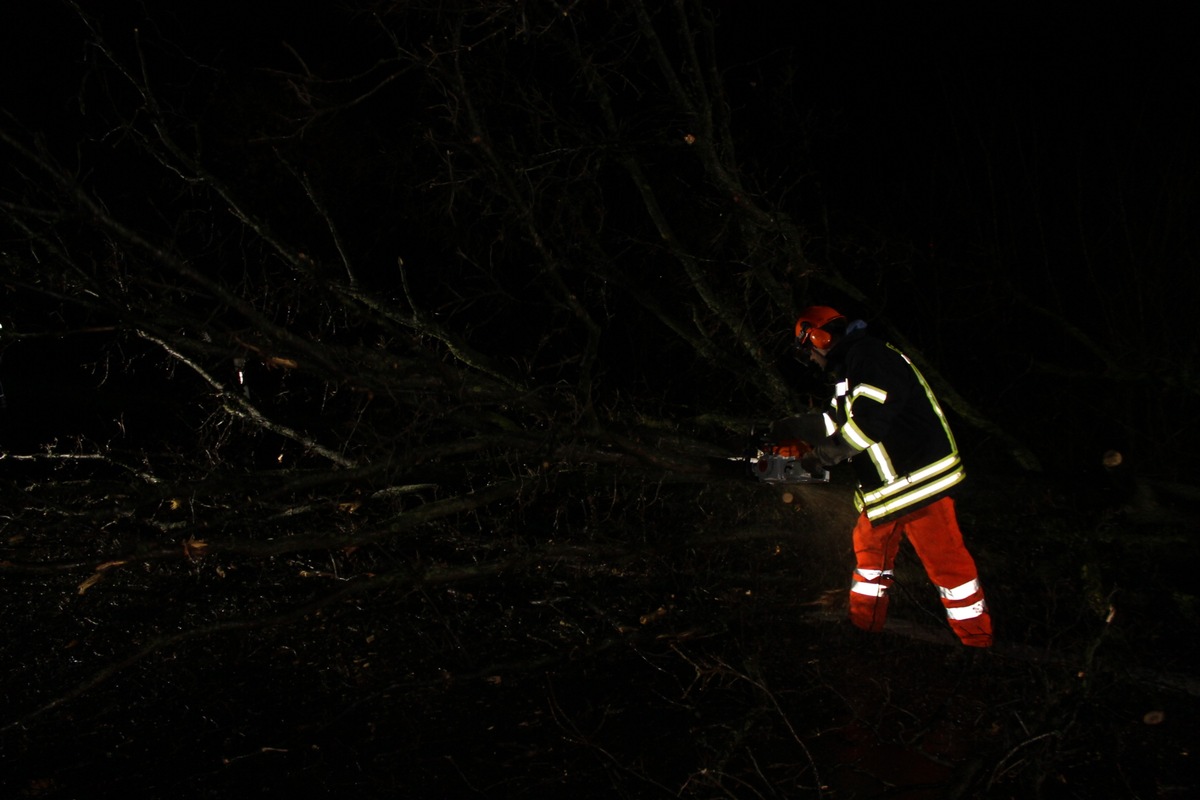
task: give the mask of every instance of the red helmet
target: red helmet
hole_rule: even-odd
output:
[[[796,346],[800,348],[811,346],[820,350],[828,350],[833,343],[833,336],[829,331],[823,330],[824,326],[837,320],[845,320],[845,316],[833,308],[824,306],[813,306],[803,310],[795,325]]]

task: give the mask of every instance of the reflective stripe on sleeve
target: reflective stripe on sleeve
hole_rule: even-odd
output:
[[[883,390],[868,384],[857,384],[854,388],[851,394],[852,398],[856,398],[860,396],[865,396],[881,404],[887,401],[887,392]]]
[[[857,450],[863,450],[872,446],[875,442],[866,436],[856,424],[852,420],[848,420],[841,430],[844,439],[854,446]]]
[[[886,401],[887,393],[879,388],[866,384],[858,384],[851,390],[849,399],[845,405],[845,413],[846,421],[842,427],[843,437],[858,449],[864,450],[877,442],[868,436],[854,421],[854,402],[861,397],[866,397],[881,404]]]
[[[887,451],[882,442],[878,442],[867,448],[867,452],[873,463],[877,472],[885,482],[889,483],[896,480],[898,476]]]

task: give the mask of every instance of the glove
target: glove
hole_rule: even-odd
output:
[[[828,468],[845,460],[859,452],[856,448],[841,440],[836,435],[827,438],[815,445],[811,451],[803,456],[801,460],[801,466],[806,472],[813,474],[817,471]]]

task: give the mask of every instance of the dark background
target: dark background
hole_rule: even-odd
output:
[[[1109,447],[1135,456],[1139,469],[1177,480],[1197,434],[1191,418],[1196,350],[1190,322],[1196,290],[1194,272],[1196,81],[1180,19],[1151,13],[1042,11],[1033,16],[1003,9],[898,8],[803,11],[794,18],[755,4],[716,9],[723,75],[738,139],[738,160],[754,187],[806,227],[810,259],[835,266],[870,295],[869,308],[825,289],[796,301],[841,304],[851,313],[904,330],[984,411],[1044,450],[1040,456],[1066,471],[1086,469]],[[215,118],[249,101],[260,68],[295,69],[294,49],[312,72],[363,69],[381,52],[369,21],[323,5],[309,11],[185,9],[127,4],[105,10],[102,24],[122,34],[152,18],[148,31],[227,77],[209,85],[205,69],[174,79],[216,92],[187,101],[188,112]],[[69,8],[47,3],[36,10],[5,12],[6,108],[31,129],[69,149],[79,122],[76,102],[90,56]],[[357,194],[337,198],[362,207],[347,214],[346,231],[366,263],[389,264],[395,251],[423,247],[433,263],[446,248],[444,240],[417,241],[410,230],[398,240],[374,220],[380,208],[412,214],[404,197]],[[72,371],[31,344],[4,355],[11,414],[54,403],[64,392],[51,386]],[[133,195],[142,165],[124,167],[115,152],[110,160],[87,159],[84,170],[117,177]],[[355,192],[354,170],[370,170],[369,164],[345,163],[347,148],[331,144],[325,165],[347,178],[341,192]],[[6,311],[19,326],[42,309],[10,306]],[[616,352],[609,362],[616,372],[637,355]],[[421,120],[406,110],[401,130],[420,129]],[[1066,407],[1070,425],[1043,425]],[[447,267],[431,265],[428,280],[445,280]],[[629,337],[646,341],[661,336],[652,330]],[[784,315],[771,323],[786,332]],[[231,175],[248,167],[230,162]]]
[[[24,797],[449,796],[1176,797],[1194,794],[1196,725],[1197,392],[1197,77],[1183,20],[1145,10],[763,3],[425,3],[39,3],[0,10],[0,325],[0,375],[9,401],[0,419],[0,661],[7,669],[0,720],[0,794]],[[794,315],[809,303],[835,305],[918,356],[946,406],[969,472],[958,509],[998,626],[995,652],[973,659],[958,649],[914,555],[902,551],[889,631],[865,638],[844,623],[852,486],[839,470],[829,486],[763,487],[730,462],[760,423],[819,405],[829,387],[790,354]],[[721,91],[710,117],[727,119],[732,144],[688,143],[706,120],[672,95],[664,74]],[[679,23],[713,20],[712,74],[689,73]],[[612,127],[582,64],[597,65],[614,102]],[[646,7],[665,66],[628,10]],[[661,213],[657,220],[633,176],[639,168]]]

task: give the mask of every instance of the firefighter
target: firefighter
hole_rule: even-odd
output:
[[[950,493],[965,477],[951,429],[930,387],[914,364],[897,347],[867,334],[865,321],[849,319],[831,307],[815,306],[803,311],[794,327],[799,354],[833,376],[836,390],[824,417],[826,438],[817,442],[802,464],[809,471],[850,460],[860,482],[854,499],[860,514],[852,535],[856,559],[849,598],[849,617],[857,627],[877,633],[885,622],[895,560],[901,537],[907,537],[939,592],[951,628],[965,646],[988,647],[992,644],[992,624],[974,561],[964,544]]]

